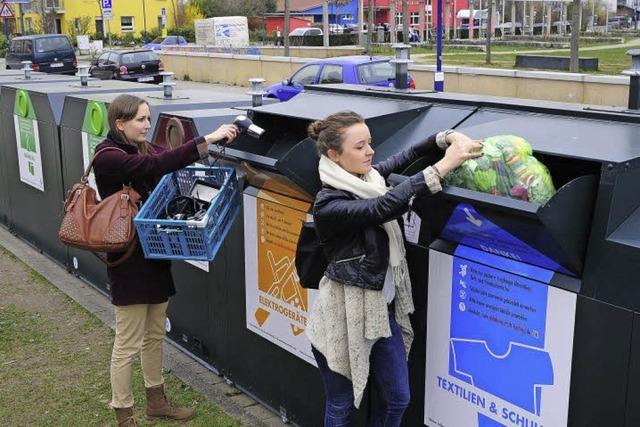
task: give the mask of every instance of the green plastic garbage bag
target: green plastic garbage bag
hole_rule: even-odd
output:
[[[445,183],[449,185],[506,197],[537,203],[544,206],[556,191],[551,176],[546,166],[533,156],[530,144],[521,137],[510,135],[501,135],[486,138],[482,141],[483,145],[483,156],[478,158],[466,160],[460,167],[446,176]]]

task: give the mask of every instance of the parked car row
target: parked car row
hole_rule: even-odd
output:
[[[304,85],[347,83],[374,86],[387,87],[396,85],[394,68],[388,57],[371,57],[363,55],[328,58],[307,63],[282,82],[268,87],[265,95],[285,102],[302,91]],[[12,38],[6,57],[6,69],[22,69],[22,61],[31,61],[36,71],[73,74],[77,71],[77,61],[73,47],[65,35],[33,35]],[[92,62],[89,70],[90,76],[102,79],[115,79],[140,82],[158,83],[162,81],[161,71],[164,71],[164,66],[158,55],[152,49],[139,49],[135,50],[114,50],[104,51]],[[292,34],[297,32],[304,36],[309,32],[322,32],[318,28],[297,28]],[[409,75],[408,82],[409,88],[415,88],[415,83]],[[156,40],[152,43],[162,46],[166,39]],[[181,43],[180,37],[176,37],[172,42]]]

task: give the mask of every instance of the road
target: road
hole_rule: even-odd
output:
[[[177,89],[203,89],[219,91],[229,93],[245,94],[250,90],[247,87],[233,86],[221,84],[207,83],[188,81],[175,80]],[[5,62],[4,58],[0,58],[0,71],[5,70]]]

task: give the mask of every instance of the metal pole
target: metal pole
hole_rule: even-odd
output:
[[[443,36],[442,32],[443,22],[443,0],[437,0],[437,24],[436,47],[437,52],[436,63],[436,71],[434,77],[434,90],[439,92],[444,91],[444,74],[442,71],[442,58]]]

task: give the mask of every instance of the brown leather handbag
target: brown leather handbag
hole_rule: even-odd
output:
[[[88,177],[93,167],[93,162],[98,155],[108,150],[116,150],[126,153],[123,149],[113,147],[107,147],[95,153],[79,183],[74,184],[64,204],[64,215],[59,232],[59,239],[66,245],[94,252],[126,252],[123,256],[114,262],[109,262],[96,254],[101,260],[111,267],[119,265],[132,255],[137,241],[135,233],[134,219],[139,209],[140,196],[130,185],[123,185],[122,190],[118,191],[101,201],[97,200],[96,191],[88,185]]]

